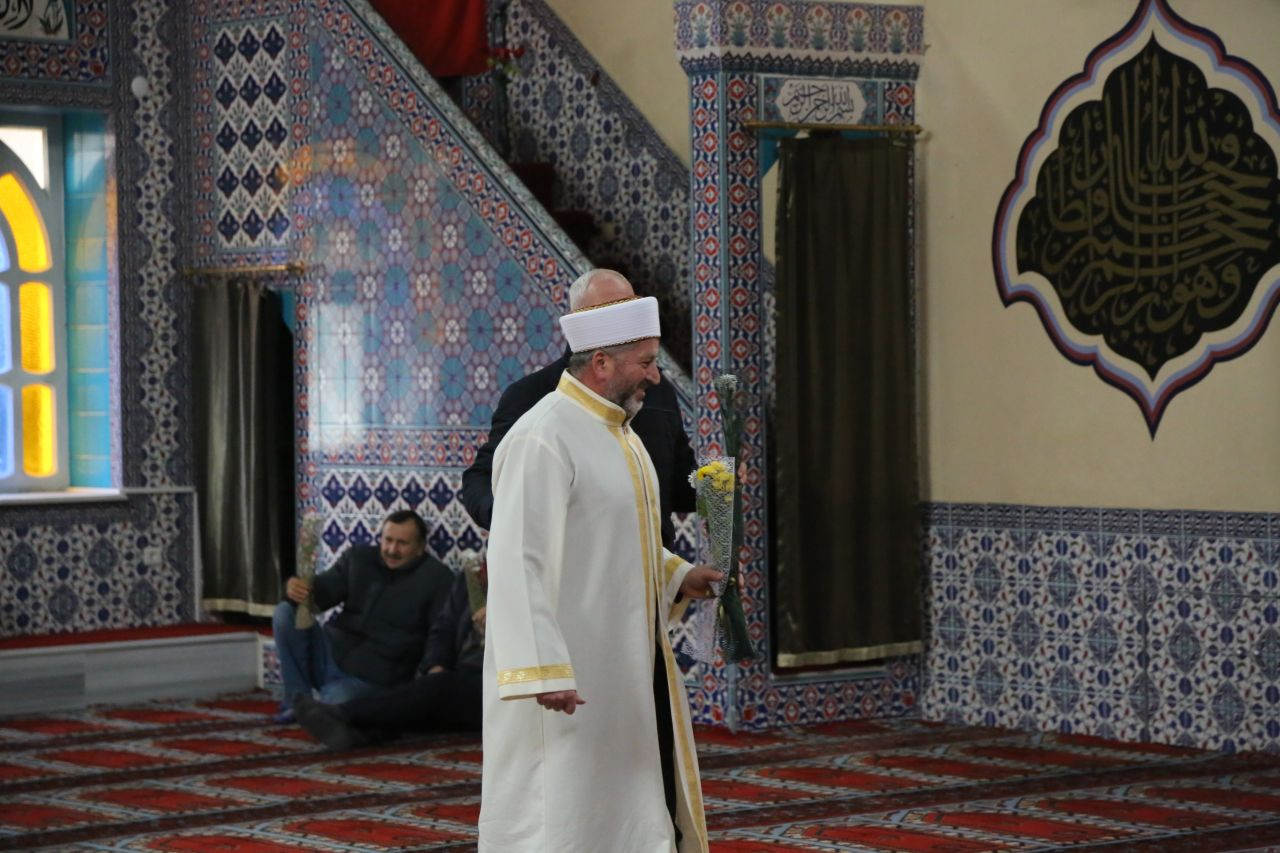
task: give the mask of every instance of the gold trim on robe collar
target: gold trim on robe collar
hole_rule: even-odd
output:
[[[598,418],[611,426],[620,427],[628,420],[625,410],[597,394],[566,370],[562,373],[557,390],[569,397]]]

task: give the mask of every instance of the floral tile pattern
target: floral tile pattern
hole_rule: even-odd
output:
[[[1274,517],[1258,514],[934,504],[926,514],[932,636],[928,647],[923,712],[928,718],[1059,731],[1220,749],[1280,749],[1280,576],[1270,538]],[[1262,537],[1237,538],[1228,530]]]
[[[35,103],[78,104],[109,111],[123,141],[118,147],[120,186],[134,189],[119,195],[121,307],[111,342],[119,347],[123,434],[116,452],[125,485],[140,491],[115,504],[4,507],[0,518],[0,636],[139,627],[194,620],[196,614],[192,527],[194,504],[184,485],[190,482],[186,352],[176,345],[184,317],[175,264],[177,227],[169,212],[181,209],[182,148],[176,143],[177,107],[183,95],[175,87],[177,13],[162,0],[138,0],[121,15],[108,16],[105,1],[77,0],[72,9],[77,34],[73,43],[0,42],[6,88]],[[131,92],[129,78],[108,76],[112,45],[149,84],[142,96]],[[33,81],[45,88],[25,93],[22,86]]]
[[[305,173],[307,164],[299,150],[307,125],[308,111],[300,108],[304,101],[309,57],[301,38],[301,27],[309,15],[300,0],[267,0],[263,2],[221,3],[198,0],[193,11],[194,58],[192,63],[195,94],[193,112],[195,176],[195,251],[201,265],[222,266],[285,262],[296,258],[296,232],[301,211],[293,198],[296,183]]]
[[[22,38],[0,39],[0,76],[11,80],[85,84],[105,86],[109,83],[110,62],[108,0],[76,0],[66,5],[70,26],[76,37],[71,40],[34,40]],[[17,16],[21,4],[14,4],[10,10]]]

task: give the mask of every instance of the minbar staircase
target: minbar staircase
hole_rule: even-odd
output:
[[[505,122],[496,121],[486,129],[481,121],[481,132],[508,163],[512,171],[594,267],[613,269],[628,277],[643,294],[648,282],[636,280],[631,263],[621,258],[601,256],[600,248],[610,242],[602,239],[602,224],[592,211],[562,207],[559,201],[563,198],[554,164],[547,162],[512,162],[512,146],[506,141],[493,138],[512,136],[511,129],[496,129]],[[370,0],[429,72],[434,74],[427,45],[416,43],[415,33],[406,33],[396,23],[403,14],[414,15],[398,7],[412,0]],[[678,308],[659,293],[654,293],[659,299],[664,328],[690,328],[686,308]],[[465,80],[476,78],[435,76],[447,96],[453,100],[463,114],[468,114],[464,99]],[[686,336],[676,335],[664,341],[664,348],[686,372],[690,369],[690,342]],[[496,30],[505,31],[504,0],[487,0],[491,35]],[[505,104],[503,84],[494,79],[497,104]],[[502,55],[503,48],[490,46],[490,57],[508,61],[510,57]],[[588,81],[594,86],[598,81],[598,72]],[[488,74],[494,78],[499,72],[492,70]],[[503,106],[495,106],[496,111],[505,112]],[[465,0],[451,0],[456,4]]]
[[[601,229],[590,211],[559,207],[556,183],[557,179],[554,166],[546,162],[509,163],[513,172],[525,185],[537,201],[542,205],[570,239],[597,267],[613,269],[629,277],[629,273],[622,262],[593,257],[590,250],[592,241]]]
[[[523,182],[535,199],[539,201],[566,234],[585,254],[591,240],[600,231],[593,216],[589,211],[558,208],[556,200],[556,176],[554,168],[549,162],[509,163],[515,175]]]

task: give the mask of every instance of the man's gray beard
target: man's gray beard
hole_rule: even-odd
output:
[[[611,402],[623,409],[628,421],[634,417],[639,412],[643,406],[643,399],[637,399],[636,395],[640,389],[632,389],[630,394],[616,398],[610,397]],[[645,388],[647,393],[648,387]]]
[[[633,419],[643,407],[643,400],[636,398],[634,393],[619,404],[624,410],[628,420]]]

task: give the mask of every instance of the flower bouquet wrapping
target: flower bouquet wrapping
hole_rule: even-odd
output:
[[[321,538],[322,519],[319,515],[309,514],[303,520],[299,528],[297,551],[296,576],[310,586],[314,579]],[[310,597],[295,607],[295,627],[300,630],[310,629],[317,622],[317,613]]]
[[[738,406],[736,377],[727,373],[715,379],[715,387],[720,406],[727,456],[709,460],[692,473],[690,479],[696,491],[698,513],[704,523],[710,562],[726,576],[716,586],[716,613],[714,625],[714,645],[720,649],[726,661],[742,662],[751,660],[755,655],[747,629],[741,598],[739,564],[743,532],[741,487],[735,472],[740,444],[742,421]]]
[[[695,489],[697,512],[704,524],[706,541],[711,564],[726,572],[732,558],[733,546],[735,481],[735,461],[733,457],[716,457],[703,464],[690,475],[690,481]]]
[[[479,572],[485,563],[485,556],[478,551],[463,558],[461,562],[461,569],[464,573],[467,589],[469,610],[473,614],[486,605],[487,597],[487,591],[479,578]]]

